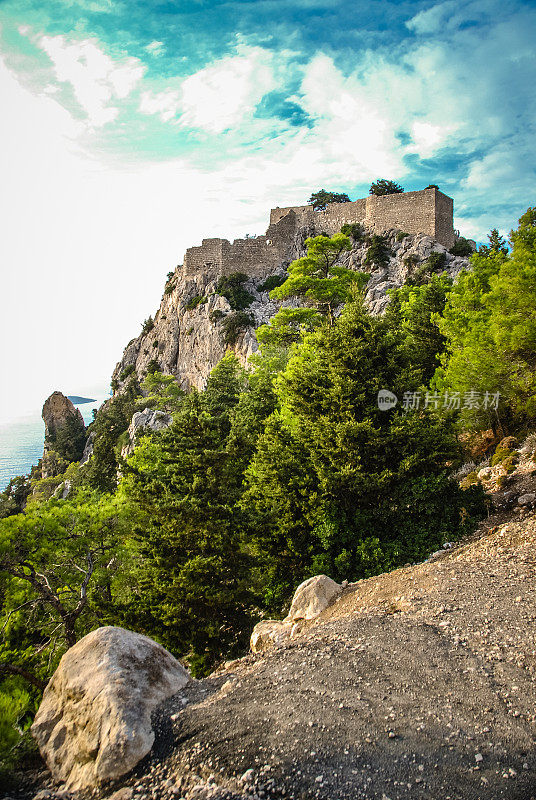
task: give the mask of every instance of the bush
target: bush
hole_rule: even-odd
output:
[[[207,297],[204,295],[196,295],[187,302],[186,306],[186,310],[190,311],[195,309],[201,304],[207,303]]]
[[[142,327],[142,333],[143,335],[147,335],[154,327],[154,321],[151,315],[150,317],[145,320],[144,321]]]
[[[358,223],[345,223],[341,228],[341,233],[345,234],[345,235],[350,237],[355,242],[360,242],[364,240],[365,235],[365,231],[362,225]]]
[[[464,257],[472,255],[474,251],[473,247],[469,241],[463,237],[459,237],[453,246],[449,249],[449,253],[455,256],[460,256]]]
[[[446,254],[442,252],[433,251],[430,255],[415,271],[409,282],[416,285],[422,285],[423,283],[427,283],[431,275],[443,271],[446,265]]]
[[[223,277],[219,280],[215,291],[227,299],[232,309],[236,311],[240,311],[246,308],[253,302],[254,298],[242,285],[248,280],[248,276],[243,273],[237,272]]]
[[[288,276],[286,275],[272,275],[267,277],[265,281],[258,287],[258,292],[270,291],[282,285],[286,280]]]
[[[134,364],[130,364],[125,367],[120,374],[119,380],[122,382],[124,381],[135,372],[135,366]]]
[[[374,234],[371,239],[371,243],[364,260],[364,264],[369,265],[374,265],[378,267],[384,267],[388,265],[391,253],[391,251],[387,244],[386,238],[380,235]]]
[[[397,242],[401,242],[405,238],[409,236],[410,234],[406,232],[402,231],[398,231],[395,238]]]
[[[146,374],[151,375],[155,373],[160,371],[160,366],[158,360],[154,359],[152,359],[148,364],[146,370]]]
[[[235,313],[227,315],[222,325],[224,336],[224,341],[226,345],[234,345],[236,342],[241,331],[253,324],[253,321],[250,315],[243,311],[240,311]]]
[[[226,314],[222,311],[218,309],[212,311],[209,316],[209,320],[213,323],[217,322],[226,316]]]

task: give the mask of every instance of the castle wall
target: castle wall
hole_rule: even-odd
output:
[[[453,228],[453,201],[434,187],[420,191],[399,193],[380,197],[372,195],[349,203],[332,203],[322,212],[315,211],[310,205],[272,209],[270,213],[270,225],[265,235],[254,238],[236,240],[231,244],[228,240],[216,238],[204,239],[201,246],[188,248],[184,260],[184,272],[192,276],[201,272],[215,279],[223,275],[235,272],[243,272],[253,277],[264,278],[280,266],[289,264],[296,234],[300,228],[309,228],[317,235],[323,233],[332,235],[340,231],[345,223],[362,223],[378,233],[391,229],[397,229],[413,234],[427,234],[450,249],[456,239]]]
[[[337,203],[329,204],[325,211],[315,211],[310,205],[296,207],[276,208],[271,211],[270,220],[272,224],[282,220],[289,212],[294,211],[299,226],[311,225],[317,233],[325,232],[331,235],[339,231],[344,223],[362,223],[379,233],[392,229],[399,229],[412,234],[427,234],[446,246],[451,247],[455,239],[453,228],[453,200],[434,188],[419,191],[407,192],[381,196],[370,195],[366,198],[347,203]]]

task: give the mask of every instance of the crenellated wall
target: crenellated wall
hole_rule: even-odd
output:
[[[215,278],[238,271],[260,278],[264,278],[282,265],[286,266],[290,258],[295,237],[301,228],[308,228],[317,235],[323,233],[331,235],[340,231],[345,223],[361,223],[378,233],[391,229],[398,229],[413,234],[424,233],[450,249],[456,238],[453,227],[453,200],[435,188],[429,188],[421,191],[407,192],[382,196],[371,196],[348,203],[332,203],[323,211],[315,211],[311,205],[271,209],[270,225],[265,235],[252,238],[235,240],[231,243],[225,239],[204,239],[201,246],[189,248],[186,252],[184,260],[184,274],[193,275],[202,272]]]

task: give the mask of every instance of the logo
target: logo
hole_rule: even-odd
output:
[[[383,389],[378,392],[377,399],[377,405],[380,410],[385,411],[390,409],[397,405],[398,399],[396,395],[390,391],[385,389]]]

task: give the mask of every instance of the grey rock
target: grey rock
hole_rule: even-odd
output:
[[[46,688],[31,731],[55,780],[64,782],[70,791],[79,791],[119,777],[134,767],[151,749],[154,739],[150,713],[166,698],[176,693],[188,683],[190,678],[183,666],[161,646],[147,637],[116,627],[104,627],[93,631],[78,642],[64,654],[56,671]]]

